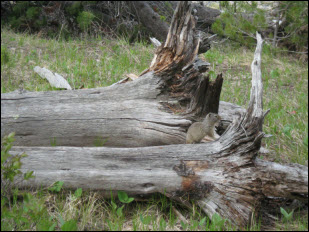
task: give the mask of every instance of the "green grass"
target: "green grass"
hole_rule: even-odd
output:
[[[274,136],[270,138],[264,139],[263,144],[271,153],[261,158],[283,163],[296,163],[308,165],[308,62],[305,63],[294,57],[280,54],[274,55],[267,51],[263,50],[262,57],[262,69],[263,89],[263,110],[270,109],[270,113],[266,117],[263,127],[263,131]],[[235,103],[246,108],[250,98],[251,80],[251,64],[254,54],[254,49],[251,50],[240,47],[240,48],[227,44],[214,47],[201,57],[213,64],[210,70],[219,73],[223,73],[224,82],[221,94],[221,100]]]
[[[1,93],[9,92],[20,87],[30,91],[47,91],[52,89],[48,82],[39,77],[32,69],[36,66],[44,67],[65,77],[69,83],[74,89],[85,88],[91,88],[107,86],[125,77],[125,74],[133,73],[138,74],[148,67],[153,55],[154,49],[152,46],[146,46],[141,43],[136,43],[132,46],[124,39],[112,40],[97,38],[87,38],[83,40],[59,41],[48,39],[43,39],[36,35],[16,34],[6,29],[2,28],[1,35]]]
[[[124,39],[113,40],[102,38],[88,38],[81,40],[60,41],[49,39],[44,39],[37,35],[17,34],[5,28],[1,28],[1,93],[9,92],[21,87],[30,91],[45,91],[54,90],[47,81],[39,77],[32,69],[36,66],[44,67],[65,77],[74,89],[107,86],[121,79],[127,74],[131,73],[138,74],[148,67],[151,61],[155,50],[153,46],[140,43],[131,45]],[[1,198],[1,203],[6,216],[1,222],[1,230],[37,230],[42,229],[61,230],[77,226],[77,230],[185,230],[210,230],[215,228],[203,221],[205,214],[196,206],[190,211],[176,204],[160,194],[155,194],[145,201],[140,200],[124,205],[122,215],[116,212],[123,204],[115,199],[116,211],[110,199],[103,198],[100,192],[84,191],[81,197],[74,197],[74,192],[67,190],[54,193],[44,189],[32,193],[32,200],[27,202],[23,197],[15,199],[10,207]],[[278,53],[274,54],[268,50],[264,50],[262,57],[262,70],[264,90],[264,109],[271,109],[265,120],[263,131],[274,136],[263,140],[263,146],[270,150],[270,154],[263,154],[261,158],[282,163],[296,162],[308,166],[308,68],[307,64],[294,57]],[[231,102],[246,107],[249,100],[251,84],[251,74],[250,67],[253,57],[254,50],[228,44],[214,45],[211,50],[199,56],[211,63],[213,74],[222,72],[224,80],[221,96],[221,100]],[[292,222],[279,221],[276,229],[285,230],[308,230],[308,222],[307,215],[296,214]],[[172,208],[174,207],[189,221],[188,225],[182,224]],[[104,146],[104,141],[99,137],[94,146]],[[261,230],[261,224],[255,223],[252,229]],[[51,141],[52,146],[56,146],[56,141]]]

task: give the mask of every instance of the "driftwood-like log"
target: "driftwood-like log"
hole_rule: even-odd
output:
[[[1,137],[13,131],[16,133],[16,145],[39,146],[48,146],[52,145],[65,146],[93,146],[97,144],[114,147],[134,147],[173,144],[180,144],[185,142],[186,131],[192,122],[202,119],[209,112],[218,112],[223,117],[222,124],[223,129],[238,115],[245,110],[230,103],[221,102],[219,108],[219,99],[223,80],[221,74],[212,82],[203,73],[208,70],[209,63],[203,62],[196,57],[199,45],[199,38],[195,30],[195,21],[191,14],[191,9],[187,4],[177,10],[175,15],[165,44],[158,48],[150,68],[135,81],[119,84],[104,88],[48,92],[30,92],[22,93],[16,92],[1,94]]]
[[[97,190],[103,190],[106,195],[110,195],[110,191],[123,190],[133,195],[159,192],[167,194],[173,198],[190,199],[196,199],[198,203],[210,217],[216,212],[238,226],[246,226],[254,212],[257,217],[260,201],[266,197],[284,197],[290,199],[299,199],[306,202],[308,191],[308,168],[295,164],[286,166],[249,157],[254,154],[252,150],[256,149],[256,142],[243,139],[242,144],[233,144],[235,138],[226,138],[229,134],[228,132],[225,137],[221,138],[217,141],[205,144],[160,146],[136,148],[112,148],[98,147],[94,148],[62,147],[13,147],[10,154],[20,154],[24,152],[29,155],[23,161],[22,171],[34,170],[35,178],[22,183],[22,187],[32,187],[49,186],[56,181],[64,181],[64,188],[79,188]],[[237,152],[231,154],[231,149],[237,147]]]
[[[95,146],[98,141],[105,141],[104,146],[119,147],[136,147],[157,145],[178,144],[185,143],[186,130],[191,124],[191,117],[174,114],[173,111],[177,112],[178,104],[176,100],[168,100],[163,96],[158,96],[161,92],[157,84],[161,82],[160,78],[152,76],[152,73],[148,73],[134,81],[103,88],[66,91],[32,92],[21,93],[16,92],[1,94],[1,137],[14,131],[17,146],[49,146],[53,145],[62,146]],[[244,110],[236,105],[221,101],[219,111],[223,118],[222,122],[225,127]]]
[[[257,46],[252,65],[252,84],[250,101],[247,110],[239,109],[231,112],[231,104],[219,102],[222,80],[220,74],[213,83],[201,73],[206,72],[208,64],[201,61],[196,57],[199,44],[199,40],[195,32],[195,22],[191,14],[191,8],[188,2],[180,2],[177,7],[166,43],[159,47],[149,68],[135,81],[106,88],[70,91],[37,93],[10,93],[1,95],[1,131],[2,135],[14,129],[17,134],[17,144],[27,146],[34,142],[38,146],[43,146],[51,137],[56,137],[56,145],[85,144],[89,146],[93,143],[94,136],[102,135],[102,131],[110,131],[109,146],[122,146],[122,148],[100,147],[12,147],[12,154],[26,152],[29,156],[23,159],[23,171],[34,170],[36,178],[28,182],[24,182],[22,186],[47,186],[58,180],[62,180],[68,188],[85,188],[107,191],[123,190],[131,194],[163,193],[186,204],[186,199],[195,199],[210,218],[216,213],[227,219],[240,228],[247,226],[258,213],[262,200],[268,197],[280,197],[308,202],[308,168],[298,164],[284,165],[264,161],[256,158],[261,145],[261,139],[266,136],[262,131],[263,122],[268,111],[264,112],[262,98],[261,60],[262,38],[257,32]],[[225,119],[232,122],[218,140],[203,144],[175,144],[184,143],[185,130],[193,121],[204,117],[209,112],[217,112]],[[129,148],[127,147],[157,145],[158,146]],[[173,145],[161,146],[168,143]]]

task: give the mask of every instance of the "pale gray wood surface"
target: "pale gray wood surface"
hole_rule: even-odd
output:
[[[1,137],[15,131],[16,145],[39,146],[48,146],[52,145],[63,146],[95,146],[96,141],[106,141],[103,146],[122,147],[133,147],[185,143],[186,131],[192,122],[189,118],[168,112],[161,105],[169,100],[159,96],[160,92],[158,88],[159,78],[150,72],[134,81],[103,88],[62,91],[36,92],[28,92],[22,93],[14,92],[1,94]],[[219,110],[224,126],[231,122],[233,117],[244,111],[240,106],[221,101]]]
[[[230,187],[241,189],[246,188],[259,194],[262,189],[264,196],[294,198],[296,197],[292,195],[304,195],[308,193],[308,171],[306,167],[297,164],[283,165],[258,159],[254,160],[255,165],[247,168],[240,167],[249,162],[242,158],[240,153],[226,157],[222,149],[228,147],[228,141],[219,140],[205,144],[175,145],[132,148],[78,147],[24,147],[14,146],[11,151],[12,155],[25,153],[29,156],[22,159],[22,172],[34,170],[35,179],[23,182],[23,186],[48,186],[57,181],[64,181],[66,188],[78,188],[100,190],[123,190],[133,194],[161,192],[165,190],[169,193],[173,193],[184,190],[183,176],[177,174],[174,168],[183,162],[200,178],[200,182],[206,181],[210,182],[219,188]],[[260,189],[256,188],[256,180],[261,181],[260,185],[265,185]]]
[[[197,199],[198,203],[209,216],[218,213],[236,225],[245,225],[254,209],[252,203],[259,206],[260,197],[284,197],[290,199],[299,199],[306,202],[308,194],[308,172],[307,167],[295,164],[282,165],[257,159],[252,161],[250,157],[243,157],[255,147],[242,140],[233,154],[228,154],[233,138],[228,139],[225,136],[216,141],[204,144],[185,144],[134,148],[78,147],[13,147],[11,151],[13,155],[25,152],[28,156],[23,161],[22,172],[33,170],[36,178],[21,183],[21,187],[48,187],[56,181],[64,181],[64,188],[76,189],[80,187],[84,189],[101,190],[104,194],[109,195],[110,191],[123,190],[132,195],[153,193],[157,192],[166,193],[173,197]]]

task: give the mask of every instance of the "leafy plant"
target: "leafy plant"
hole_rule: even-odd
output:
[[[114,201],[113,196],[111,191],[111,201],[112,215],[115,215],[116,220],[106,220],[109,228],[112,230],[121,230],[123,223],[124,219],[124,215],[123,210],[125,206],[126,205],[123,205],[119,207],[117,205]],[[123,203],[127,204],[133,201],[135,199],[133,198],[129,198],[127,194],[126,193],[122,191],[119,191],[117,192],[119,201]]]
[[[80,198],[82,194],[82,188],[80,188],[76,189],[76,191],[74,192],[74,196],[77,198]]]
[[[1,46],[1,65],[6,64],[10,61],[10,57],[9,52],[6,46]]]
[[[292,210],[289,214],[284,208],[280,207],[280,210],[284,217],[286,221],[290,221],[291,220],[293,216],[294,210]]]
[[[11,155],[9,152],[14,141],[14,137],[15,133],[10,133],[9,135],[4,137],[1,146],[1,223],[1,230],[28,230],[33,227],[39,230],[46,230],[53,231],[57,224],[53,218],[49,217],[46,207],[44,205],[44,198],[38,198],[31,193],[25,192],[21,195],[18,189],[13,187],[13,183],[17,184],[21,181],[28,180],[33,177],[33,171],[29,171],[23,174],[19,169],[22,167],[21,159],[27,156],[26,154],[16,155]],[[20,202],[19,198],[23,198],[22,202]]]
[[[80,28],[85,31],[86,30],[88,29],[92,22],[95,16],[91,12],[85,11],[84,11],[80,13],[79,14],[77,18],[77,21]]]
[[[133,198],[129,198],[127,194],[128,193],[126,193],[122,191],[118,191],[118,196],[119,200],[123,203],[127,203],[127,204],[133,201],[135,199]]]
[[[13,132],[3,138],[3,140],[1,144],[1,197],[5,197],[5,198],[9,199],[12,194],[14,179],[17,179],[17,183],[24,180],[27,180],[34,177],[33,175],[33,171],[29,171],[25,173],[22,176],[22,172],[18,169],[20,169],[22,165],[21,159],[28,156],[24,153],[20,155],[11,155],[9,152],[12,146],[15,139],[14,140],[15,133]]]
[[[151,215],[150,217],[149,215],[144,217],[141,213],[140,215],[140,220],[142,223],[142,229],[145,230],[146,229],[145,226],[149,225],[152,219]]]
[[[224,225],[226,221],[226,219],[223,219],[219,214],[215,213],[212,217],[211,221],[210,230],[213,231],[222,231],[224,227]]]
[[[63,181],[56,181],[52,186],[48,188],[49,191],[54,192],[60,192],[61,189],[64,183]]]
[[[246,46],[251,46],[255,44],[255,31],[262,31],[267,43],[275,47],[279,44],[290,47],[295,50],[299,50],[303,51],[308,41],[308,29],[306,29],[308,24],[308,2],[302,1],[293,1],[267,2],[245,2],[236,1],[232,2],[228,1],[219,1],[223,12],[217,20],[212,25],[212,30],[219,35],[227,37],[240,43]],[[270,25],[265,18],[270,18],[274,25]],[[273,14],[269,15],[269,6],[272,10]],[[276,27],[273,31],[269,28]]]

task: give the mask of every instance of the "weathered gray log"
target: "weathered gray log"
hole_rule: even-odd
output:
[[[148,73],[134,81],[104,88],[76,90],[70,91],[28,92],[20,94],[16,92],[1,94],[1,137],[15,131],[16,145],[39,146],[50,146],[51,144],[61,146],[94,146],[97,140],[106,141],[103,146],[126,147],[133,147],[184,143],[187,128],[191,125],[191,120],[181,115],[168,112],[164,104],[169,104],[173,107],[173,101],[164,99],[164,96],[159,97],[160,91],[157,84],[161,82],[160,78]],[[227,102],[220,102],[219,114],[223,116],[223,123],[227,123],[244,111],[241,107]]]
[[[130,8],[132,13],[137,16],[138,21],[139,21],[149,30],[153,33],[155,37],[163,42],[165,41],[167,33],[168,33],[168,25],[165,21],[161,20],[160,15],[159,15],[154,11],[153,10],[146,1],[129,1],[127,2]]]
[[[213,83],[206,77],[202,73],[208,70],[209,63],[203,62],[196,58],[199,46],[199,38],[195,30],[195,21],[191,14],[191,7],[185,4],[185,7],[180,7],[173,18],[172,24],[165,44],[159,47],[149,69],[135,81],[103,88],[55,92],[48,92],[22,93],[16,92],[1,94],[1,137],[13,131],[16,133],[16,145],[39,146],[48,146],[52,145],[65,146],[93,146],[104,142],[104,146],[123,147],[132,147],[184,143],[187,129],[193,121],[199,120],[211,112],[222,114],[224,127],[243,111],[240,107],[222,101],[219,108],[219,99],[223,80],[221,74]]]
[[[188,195],[195,197],[208,195],[208,192],[216,192],[219,202],[226,196],[219,196],[219,189],[225,192],[227,197],[237,197],[232,201],[256,198],[264,194],[265,196],[293,198],[297,196],[304,201],[308,190],[308,169],[301,165],[293,164],[286,166],[271,162],[255,159],[253,166],[243,167],[247,160],[242,157],[240,153],[228,156],[222,149],[229,147],[232,139],[212,142],[206,144],[186,145],[176,145],[130,148],[82,147],[24,147],[14,146],[10,152],[13,156],[24,152],[29,156],[22,159],[22,171],[34,170],[35,178],[22,183],[22,186],[33,187],[48,186],[59,180],[64,181],[64,188],[78,188],[100,190],[106,191],[108,196],[110,190],[123,190],[131,194],[145,194],[165,191],[175,196]],[[230,207],[233,202],[229,201],[217,207]],[[235,206],[242,207],[243,202],[238,202]],[[227,188],[235,189],[231,192],[226,192]],[[244,194],[249,191],[249,195]],[[188,169],[184,170],[185,165]]]

